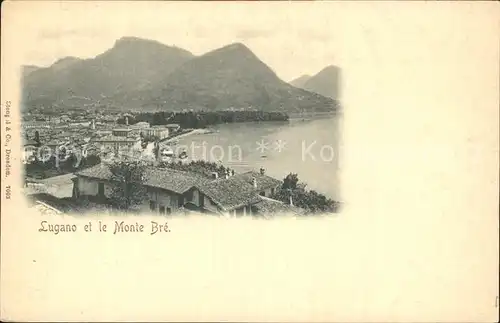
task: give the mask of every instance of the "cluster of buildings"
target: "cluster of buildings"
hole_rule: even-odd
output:
[[[125,125],[117,125],[116,120],[123,115],[104,116],[95,114],[86,116],[78,115],[78,119],[67,114],[56,116],[37,117],[38,120],[24,121],[22,123],[25,151],[23,158],[25,164],[33,159],[33,151],[32,147],[36,145],[36,139],[38,138],[40,145],[48,147],[53,151],[63,149],[69,153],[74,150],[97,152],[108,149],[117,152],[124,148],[129,149],[135,147],[139,148],[140,144],[143,139],[156,139],[163,140],[180,130],[179,124],[172,124],[164,126],[151,126],[146,122],[139,122],[133,125],[128,125],[128,117]]]
[[[257,172],[253,171],[237,174],[228,173],[220,178],[215,172],[211,178],[192,172],[187,172],[166,168],[149,167],[145,169],[143,184],[148,194],[137,207],[138,211],[167,215],[182,212],[191,212],[231,216],[262,215],[270,215],[278,213],[287,213],[302,214],[302,209],[295,207],[292,200],[287,204],[269,197],[281,186],[281,181],[266,175],[264,168]],[[114,185],[118,185],[113,179],[112,173],[104,163],[79,171],[73,179],[73,197],[79,199],[107,202],[111,197]]]

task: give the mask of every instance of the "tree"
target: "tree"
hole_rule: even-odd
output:
[[[300,182],[297,174],[290,173],[283,179],[283,183],[280,189],[278,189],[272,197],[273,198],[288,204],[290,201],[290,197],[295,206],[305,209],[307,214],[328,213],[338,212],[340,203],[328,198],[324,195],[312,190],[309,191],[305,189],[306,185]]]
[[[156,140],[155,139],[154,144],[152,152],[156,159],[159,159],[160,154],[159,156],[160,148],[159,142],[160,141]]]
[[[296,174],[290,173],[284,178],[282,186],[282,189],[287,190],[293,190],[297,188],[298,181],[298,175]]]
[[[35,143],[36,141],[36,146],[38,147],[42,146],[41,145],[39,134],[39,131],[35,131],[34,138]]]
[[[73,152],[68,155],[64,157],[66,159],[61,159],[60,164],[60,168],[65,171],[72,172],[76,170],[78,166],[78,157]]]
[[[115,205],[120,209],[127,210],[136,205],[140,204],[147,196],[147,191],[143,184],[145,175],[145,167],[141,162],[125,160],[118,160],[109,165],[109,168],[112,174],[111,180],[115,185],[112,186],[112,192],[110,198]]]
[[[86,168],[91,167],[100,163],[101,161],[99,157],[99,156],[92,154],[85,157],[82,157],[82,161],[80,165],[81,168]]]

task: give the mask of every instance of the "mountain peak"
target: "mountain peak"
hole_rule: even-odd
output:
[[[231,52],[242,53],[250,54],[254,55],[252,51],[245,45],[244,44],[239,42],[235,42],[212,51],[212,53],[227,53]]]
[[[247,46],[240,42],[236,42],[229,44],[221,48],[230,49],[244,49],[249,50]]]
[[[147,40],[139,37],[133,36],[123,36],[116,40],[116,43],[134,42],[137,41],[145,41]]]
[[[176,46],[170,46],[162,43],[158,41],[132,36],[125,36],[116,40],[114,46],[106,52],[114,52],[120,50],[145,51],[149,50],[156,51],[163,51],[161,52],[170,51],[174,51],[183,55],[190,58],[194,54],[184,49],[180,48]]]
[[[125,36],[120,38],[115,41],[115,46],[124,45],[128,45],[146,43],[150,43],[161,44],[160,42],[153,40],[145,39],[133,36]]]
[[[312,76],[302,76],[290,82],[294,86],[302,88],[309,91],[317,93],[330,98],[339,99],[340,93],[340,84],[341,80],[340,78],[341,70],[338,66],[332,65],[328,65],[316,74]]]
[[[270,68],[262,62],[247,46],[240,42],[236,42],[211,51],[201,56],[205,59],[212,60],[215,62],[237,66],[241,64],[251,64],[264,65],[266,69]],[[261,69],[262,67],[253,66]]]
[[[334,72],[339,70],[339,67],[338,67],[334,65],[329,65],[325,67],[319,72],[323,72],[330,71]]]

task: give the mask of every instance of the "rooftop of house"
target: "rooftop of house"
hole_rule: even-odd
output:
[[[198,189],[220,207],[225,210],[231,210],[241,206],[251,204],[259,201],[258,195],[251,185],[246,185],[235,176],[225,179],[213,180],[205,185],[197,186]]]
[[[145,174],[144,185],[168,190],[176,193],[181,194],[187,191],[192,187],[201,185],[210,180],[203,176],[188,172],[180,171],[168,168],[163,168],[145,167]],[[112,174],[108,166],[102,163],[80,171],[76,173],[77,176],[81,176],[106,180],[110,180],[112,178]]]
[[[231,210],[245,205],[257,203],[260,199],[259,196],[259,192],[263,190],[276,187],[280,185],[281,181],[261,173],[252,171],[239,174],[232,176],[227,179],[221,178],[207,182],[206,184],[197,188],[201,191],[220,207],[226,210]],[[253,185],[253,179],[255,179],[256,186]]]
[[[257,188],[254,189],[257,190],[262,190],[274,187],[281,184],[281,181],[270,176],[254,171],[249,171],[244,173],[238,174],[232,177],[237,177],[241,178],[245,182],[253,185],[253,178],[257,179],[256,180]]]
[[[259,213],[268,215],[283,214],[288,214],[299,215],[304,213],[304,210],[298,207],[276,200],[266,197],[260,196],[260,201],[251,206]]]

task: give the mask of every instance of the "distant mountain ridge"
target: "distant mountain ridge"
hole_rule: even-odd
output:
[[[182,49],[167,46],[158,42],[131,37],[125,37],[116,41],[112,48],[94,58],[88,59],[68,58],[62,59],[47,68],[41,68],[27,75],[24,80],[23,97],[26,103],[42,98],[54,104],[58,103],[74,96],[86,97],[94,101],[113,95],[118,91],[131,91],[146,85],[150,82],[155,82],[160,79],[181,64],[193,57],[191,53]]]
[[[299,77],[291,81],[290,80],[290,84],[296,87],[303,88],[303,87],[305,84],[311,77],[310,75],[303,75]]]
[[[148,111],[157,110],[176,111],[188,109],[199,110],[218,110],[234,108],[239,109],[246,108],[273,111],[297,111],[307,109],[313,109],[329,111],[336,109],[337,103],[330,98],[302,89],[297,88],[283,81],[244,44],[234,43],[198,56],[180,48],[168,46],[155,41],[131,37],[123,37],[115,42],[114,47],[91,59],[65,58],[46,68],[40,68],[26,75],[23,82],[23,102],[27,106],[71,105],[71,101],[76,97],[85,99],[89,102],[124,110],[131,109]]]
[[[74,64],[82,61],[82,59],[76,57],[70,56],[62,58],[61,58],[51,65],[52,68],[56,69],[61,70],[70,66]]]
[[[326,67],[316,74],[312,76],[304,75],[290,82],[293,85],[322,95],[328,97],[339,100],[340,98],[341,72],[340,68],[336,66],[331,65]]]

